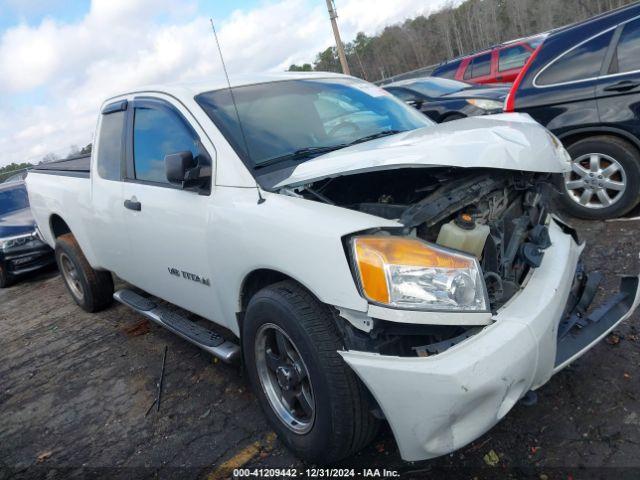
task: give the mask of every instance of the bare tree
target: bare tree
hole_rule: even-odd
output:
[[[354,74],[372,81],[441,62],[455,56],[486,48],[497,43],[542,32],[585,19],[602,12],[629,4],[634,0],[469,0],[456,5],[450,0],[440,10],[428,16],[418,16],[396,25],[389,26],[373,37],[359,32],[354,40],[345,45],[346,53]],[[316,70],[340,71],[339,61],[334,48],[330,47],[317,55],[312,67]],[[305,65],[292,65],[290,69],[306,69]]]

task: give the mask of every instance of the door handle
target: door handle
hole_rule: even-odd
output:
[[[616,91],[621,92],[631,90],[639,86],[640,86],[640,82],[637,82],[626,80],[606,87],[605,86],[604,91]]]
[[[126,200],[124,202],[124,207],[131,210],[136,211],[141,211],[141,204],[139,201],[135,200],[135,196],[134,199]]]

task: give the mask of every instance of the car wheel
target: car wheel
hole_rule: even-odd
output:
[[[4,288],[8,287],[12,285],[14,281],[14,277],[10,275],[7,271],[6,267],[2,264],[0,264],[0,288]]]
[[[587,219],[604,219],[618,217],[627,213],[635,207],[640,199],[640,154],[637,149],[626,141],[613,137],[601,136],[581,140],[567,147],[572,159],[572,171],[556,178],[562,193],[559,198],[560,206],[568,213],[576,217]]]
[[[337,352],[344,348],[331,311],[295,282],[284,281],[262,289],[250,300],[243,323],[242,340],[244,361],[252,387],[267,418],[283,443],[299,457],[309,462],[326,464],[335,462],[353,454],[369,443],[377,433],[379,422],[372,414],[369,394],[354,373]]]
[[[114,289],[112,275],[108,272],[94,270],[89,264],[72,234],[66,234],[57,238],[55,248],[55,256],[57,264],[67,289],[74,300],[81,308],[88,312],[97,312],[109,306],[112,302]]]

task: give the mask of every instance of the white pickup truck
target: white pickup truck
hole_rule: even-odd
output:
[[[518,401],[584,353],[634,311],[640,302],[637,277],[622,277],[620,290],[598,308],[590,308],[599,277],[584,273],[578,260],[583,247],[572,228],[549,212],[549,177],[571,169],[570,158],[556,138],[526,115],[510,114],[473,118],[437,125],[375,85],[347,76],[313,73],[246,77],[229,88],[222,82],[142,88],[108,99],[102,107],[90,163],[52,164],[33,170],[26,178],[32,209],[44,241],[55,248],[57,261],[72,298],[90,313],[107,307],[113,298],[228,362],[241,357],[253,389],[271,424],[284,443],[306,461],[329,463],[355,453],[372,439],[381,420],[389,421],[403,458],[412,461],[440,456],[468,444],[496,424]],[[112,272],[132,286],[114,293]],[[227,328],[214,332],[207,320]]]

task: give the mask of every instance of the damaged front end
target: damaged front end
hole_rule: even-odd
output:
[[[467,313],[472,320],[453,322],[444,321],[448,315],[439,315],[430,322],[405,322],[391,321],[383,316],[373,317],[367,326],[355,319],[356,312],[342,314],[350,320],[344,327],[352,348],[399,356],[427,356],[439,353],[473,335],[484,326],[491,323],[491,317],[521,289],[530,271],[540,266],[546,249],[551,245],[548,229],[551,183],[548,174],[491,169],[438,168],[407,168],[378,171],[326,179],[300,187],[287,193],[398,221],[403,227],[362,233],[353,238],[403,238],[423,242],[444,263],[469,262],[465,275],[454,277],[448,268],[429,270],[395,269],[386,264],[385,281],[390,285],[398,275],[410,285],[394,298],[369,292],[359,267],[353,239],[346,239],[346,247],[352,259],[353,270],[363,294],[379,312],[388,307],[412,311],[432,311],[436,313]],[[475,288],[478,298],[469,297],[469,304],[457,302],[455,296],[463,297],[467,294],[461,288],[466,285]],[[430,253],[417,251],[406,255],[423,256]],[[366,255],[386,255],[373,249]],[[452,284],[439,290],[433,284]],[[436,296],[432,302],[417,300]]]

